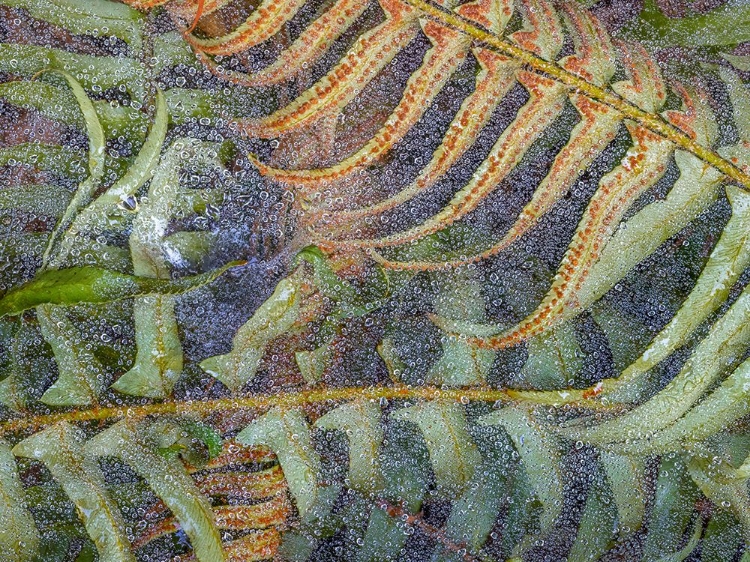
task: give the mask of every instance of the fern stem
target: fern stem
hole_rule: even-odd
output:
[[[185,414],[206,415],[219,411],[264,410],[276,406],[291,408],[317,403],[347,401],[353,400],[410,399],[438,400],[467,402],[516,402],[506,389],[482,388],[441,388],[433,386],[417,387],[402,385],[393,386],[349,387],[330,389],[317,389],[283,392],[271,395],[257,395],[201,401],[168,401],[137,406],[104,407],[19,418],[0,423],[0,436],[30,429],[34,430],[62,421],[74,423],[80,422],[128,418],[140,418],[151,415]],[[611,407],[594,400],[581,400],[575,404],[581,407],[599,409]]]
[[[595,100],[613,107],[625,116],[666,139],[709,164],[737,183],[745,190],[750,191],[750,175],[709,148],[704,146],[692,139],[689,135],[672,125],[656,114],[649,113],[632,104],[614,93],[593,84],[569,72],[552,62],[547,61],[519,47],[505,41],[496,35],[476,25],[464,18],[435,5],[429,0],[403,0],[408,4],[420,10],[427,16],[468,35],[492,49],[520,61],[532,69],[545,74],[558,81]]]

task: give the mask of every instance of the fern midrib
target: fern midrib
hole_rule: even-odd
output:
[[[615,108],[626,117],[668,140],[680,148],[694,155],[718,170],[745,190],[750,192],[750,175],[714,151],[702,145],[658,115],[645,111],[614,93],[587,81],[551,62],[547,61],[524,49],[503,40],[498,36],[459,15],[435,5],[428,0],[402,0],[410,5],[420,10],[427,16],[464,33],[491,49],[520,61],[532,69],[575,89],[590,98]]]
[[[256,395],[201,401],[192,400],[180,401],[175,400],[136,406],[102,407],[18,418],[0,423],[0,435],[4,435],[47,426],[63,421],[74,423],[115,419],[137,419],[152,415],[177,414],[190,414],[207,415],[216,411],[263,410],[276,406],[288,408],[299,407],[308,404],[349,401],[355,400],[408,399],[440,400],[460,402],[496,402],[509,403],[518,401],[510,397],[509,390],[484,387],[458,388],[447,389],[434,386],[420,386],[392,385],[394,386],[350,387],[289,391],[271,395]],[[595,400],[584,399],[577,402],[577,406],[598,410],[619,410],[619,405],[607,405]]]

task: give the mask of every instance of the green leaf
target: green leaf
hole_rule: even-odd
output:
[[[388,424],[381,457],[388,460],[382,466],[384,488],[379,496],[391,504],[402,507],[406,513],[415,514],[420,510],[429,480],[429,452],[417,444],[418,438],[417,430],[407,423],[400,422]],[[388,514],[384,507],[375,507],[371,513],[362,542],[356,558],[357,562],[366,562],[397,561],[402,559],[401,552],[407,540],[409,531],[400,520]]]
[[[729,62],[735,69],[746,72],[750,71],[750,56],[734,55],[727,53],[720,53],[721,57]]]
[[[53,120],[79,128],[85,126],[85,122],[70,91],[45,82],[25,80],[0,83],[0,97],[17,106],[32,109]],[[145,132],[146,116],[132,107],[120,105],[113,105],[108,100],[91,101],[107,138],[112,139],[120,136],[134,143],[141,143]]]
[[[670,555],[664,556],[657,561],[659,562],[681,562],[687,558],[697,547],[700,541],[703,528],[702,518],[697,517],[694,525],[694,529],[690,539],[684,548]]]
[[[205,214],[208,205],[221,205],[224,199],[224,194],[221,189],[187,189],[181,191],[176,199],[171,203],[170,213],[176,218],[183,218],[197,214]]]
[[[381,409],[375,402],[359,400],[341,405],[327,413],[316,421],[315,427],[328,430],[341,430],[345,432],[349,441],[349,457],[350,461],[348,479],[350,487],[365,494],[373,494],[382,488],[383,484],[379,461],[379,450],[383,440],[383,431],[381,425]]]
[[[71,229],[71,235],[75,236],[75,232],[85,232],[94,228],[104,229],[108,226],[107,217],[117,205],[136,193],[153,175],[159,160],[160,153],[166,136],[168,120],[168,112],[164,95],[161,90],[157,90],[156,99],[156,110],[150,132],[135,160],[123,176],[87,207],[76,218]]]
[[[74,180],[81,181],[86,177],[87,173],[85,166],[83,152],[73,148],[54,145],[45,145],[38,142],[28,142],[5,148],[0,149],[0,165],[29,165],[44,171],[52,172],[59,175],[69,177]]]
[[[606,299],[601,299],[594,304],[590,310],[591,316],[607,338],[607,342],[613,357],[615,372],[621,372],[629,365],[638,358],[651,340],[652,336],[645,324],[633,315],[621,310]],[[602,383],[606,388],[606,382]]]
[[[170,32],[158,34],[153,38],[154,52],[160,54],[154,62],[152,73],[156,75],[177,65],[184,65],[198,68],[202,67],[195,54],[180,32],[175,30]],[[167,93],[171,117],[177,117],[175,124],[184,123],[186,118],[214,117],[213,113],[210,115],[188,112],[189,107],[178,107],[182,101],[194,100],[201,107],[215,107],[217,98],[224,96],[217,96],[208,91],[198,89],[192,90],[177,88],[171,88]]]
[[[560,455],[553,439],[532,420],[528,413],[517,407],[506,407],[482,417],[479,423],[483,425],[501,425],[511,439],[522,460],[525,471],[531,485],[544,508],[540,521],[543,533],[551,529],[561,510],[563,502],[563,482],[560,470]]]
[[[401,560],[400,553],[408,537],[401,522],[382,509],[377,507],[372,510],[362,542],[363,546],[357,552],[356,562],[380,562]]]
[[[732,106],[734,117],[734,123],[736,124],[740,138],[746,141],[750,141],[750,93],[747,85],[742,82],[737,74],[729,69],[721,68],[718,73],[726,85]],[[722,55],[726,57],[729,55]],[[742,58],[747,59],[747,57]]]
[[[216,232],[198,231],[179,231],[167,236],[164,240],[164,245],[165,251],[171,255],[176,257],[173,261],[185,262],[191,267],[200,267],[215,245],[218,237]]]
[[[56,217],[62,214],[70,201],[71,195],[70,191],[60,187],[51,185],[26,185],[14,187],[8,187],[0,191],[0,211],[15,209],[47,216]]]
[[[190,540],[197,559],[201,562],[220,562],[225,559],[220,536],[214,524],[213,515],[209,501],[199,490],[179,459],[168,460],[156,453],[139,437],[138,428],[128,421],[121,421],[93,437],[85,445],[87,454],[96,457],[108,456],[119,458],[132,467],[140,476],[146,480],[149,486],[171,511]]]
[[[20,80],[11,81],[0,84],[0,96],[9,102],[20,107],[31,108],[52,119],[71,125],[85,125],[74,97],[66,90],[49,83],[39,81]]]
[[[284,411],[277,407],[256,419],[238,434],[236,439],[239,443],[250,446],[265,445],[271,448],[277,456],[300,515],[304,519],[316,504],[318,496],[318,486],[317,479],[320,472],[320,458],[312,446],[311,431],[305,416],[298,410],[292,409]]]
[[[327,343],[316,349],[311,351],[299,351],[295,352],[295,360],[302,376],[308,384],[312,385],[318,383],[321,379],[333,356],[333,351],[330,344]]]
[[[305,261],[313,267],[313,280],[314,284],[322,294],[338,304],[338,309],[332,316],[345,317],[359,317],[375,310],[383,304],[382,300],[367,301],[362,295],[362,289],[357,289],[347,282],[343,280],[334,272],[322,251],[317,246],[307,246],[296,255],[295,265]]]
[[[154,172],[146,201],[141,205],[134,221],[129,240],[134,271],[138,275],[150,277],[169,278],[170,272],[163,246],[163,242],[169,225],[182,199],[190,198],[190,191],[180,187],[180,169],[189,158],[194,162],[205,163],[212,167],[221,165],[216,160],[215,146],[194,139],[182,138],[173,142],[162,158]],[[158,149],[160,136],[155,141],[151,151],[144,156],[145,166],[136,183],[142,183],[150,174],[148,170],[153,165]],[[114,201],[127,193],[123,192],[110,198]]]
[[[128,272],[132,270],[132,265],[129,251],[119,246],[101,244],[94,239],[79,239],[76,244],[76,252],[70,256],[70,267],[94,267],[121,272]]]
[[[43,462],[53,476],[76,506],[79,516],[83,522],[87,532],[96,545],[101,562],[135,562],[126,536],[123,518],[117,506],[106,491],[104,479],[95,460],[85,454],[80,433],[67,422],[61,422],[24,440],[14,447],[13,455],[32,458]]]
[[[579,522],[575,541],[568,556],[569,561],[597,561],[609,548],[613,538],[617,511],[614,506],[614,501],[611,491],[599,478],[595,478],[591,486],[583,513]]]
[[[722,510],[714,512],[706,528],[701,547],[701,562],[721,562],[732,559],[737,551],[742,541],[742,535],[738,523],[731,513]]]
[[[56,381],[42,396],[40,400],[45,404],[59,406],[88,405],[96,404],[100,395],[105,387],[105,369],[88,348],[75,324],[68,318],[64,309],[60,307],[45,304],[37,307],[37,318],[44,338],[51,346],[57,363],[59,375]]]
[[[152,295],[135,299],[133,311],[135,326],[137,353],[134,365],[112,385],[112,389],[125,394],[155,398],[165,398],[170,395],[183,370],[183,356],[174,309],[174,297],[163,295]]]
[[[482,463],[476,470],[464,493],[452,506],[450,515],[445,525],[447,537],[456,544],[466,545],[470,552],[475,552],[484,544],[493,528],[507,494],[503,475],[496,465]],[[459,562],[463,558],[454,553],[442,552],[432,558],[433,562],[442,561],[447,561]],[[439,546],[437,552],[442,550]]]
[[[437,483],[440,489],[450,497],[460,496],[466,489],[477,467],[481,462],[481,456],[469,434],[467,421],[462,407],[458,404],[451,402],[430,401],[403,408],[392,413],[391,418],[416,424],[424,437]]]
[[[180,456],[186,462],[194,468],[204,468],[209,460],[221,454],[222,450],[222,437],[218,432],[209,426],[193,419],[172,416],[159,418],[147,428],[143,438],[154,445],[155,449],[164,457],[170,459]]]
[[[63,50],[32,45],[23,45],[0,43],[0,70],[15,75],[32,76],[39,72],[50,68],[63,69],[69,73],[86,88],[98,87],[104,90],[124,85],[136,101],[146,98],[143,77],[144,69],[140,62],[130,58],[123,57],[95,56],[76,53]]]
[[[222,452],[223,441],[220,433],[210,426],[201,422],[190,420],[185,420],[182,425],[187,430],[188,434],[204,443],[208,451],[209,458],[217,458]]]
[[[175,121],[175,124],[180,124],[190,119],[211,118],[216,118],[215,105],[215,97],[203,90],[192,90],[176,88],[172,88],[165,93],[169,109],[170,118]],[[181,49],[172,56],[171,60],[177,63],[184,58],[183,64],[195,63],[192,51],[188,48]],[[180,47],[184,47],[184,43],[180,42]]]
[[[80,553],[75,557],[75,562],[95,562],[97,559],[95,547],[91,542],[86,542],[82,547]]]
[[[378,354],[384,362],[390,378],[394,382],[400,382],[408,369],[399,356],[394,342],[392,338],[386,336],[376,348]]]
[[[54,368],[54,362],[48,348],[43,342],[43,337],[37,322],[25,318],[18,318],[16,328],[6,348],[9,355],[9,361],[4,373],[5,377],[0,383],[0,402],[12,410],[23,411],[38,395],[40,382],[44,380],[44,376]]]
[[[96,0],[87,0],[85,10],[74,0],[1,0],[3,5],[27,10],[32,17],[60,26],[78,35],[90,35],[102,37],[115,36],[127,42],[135,49],[140,50],[141,34],[140,23],[143,19],[142,15],[128,6],[110,1]]]
[[[301,261],[307,262],[313,266],[314,276],[316,285],[324,295],[336,301],[343,301],[351,304],[357,300],[357,294],[353,287],[339,278],[331,268],[325,256],[320,249],[315,246],[307,246],[298,253],[296,258],[297,264]]]
[[[470,386],[485,383],[488,374],[494,362],[497,352],[485,349],[479,349],[466,343],[459,338],[451,336],[443,336],[443,355],[430,369],[426,376],[425,382],[435,384],[444,384],[450,386]]]
[[[490,349],[479,349],[454,336],[443,336],[443,354],[427,373],[426,381],[433,384],[446,384],[452,386],[467,386],[485,383],[497,353]],[[482,322],[487,320],[481,284],[467,273],[457,273],[453,275],[440,277],[441,290],[435,302],[435,313],[456,322]]]
[[[620,533],[624,535],[629,534],[641,528],[646,512],[646,481],[645,464],[643,458],[637,458],[618,455],[602,450],[600,457],[608,479],[617,510]]]
[[[280,281],[273,293],[255,312],[251,318],[238,330],[233,339],[231,353],[212,357],[201,362],[200,367],[235,392],[255,376],[266,347],[272,340],[289,330],[297,319],[299,311],[301,291],[295,276]]]
[[[185,293],[212,282],[230,268],[244,265],[245,261],[235,261],[210,272],[176,279],[158,279],[127,274],[100,268],[86,266],[44,271],[27,283],[9,290],[0,301],[0,317],[19,314],[26,310],[43,305],[71,306],[84,303],[106,303],[124,299],[154,294],[163,295],[175,295]]]
[[[430,369],[425,377],[426,382],[434,384],[445,384],[451,386],[467,386],[485,383],[497,353],[492,350],[480,349],[469,345],[459,337],[443,336],[443,355]],[[485,306],[480,283],[468,274],[456,272],[454,275],[438,277],[442,286],[438,297],[435,302],[435,314],[461,322],[479,322],[486,321]]]
[[[583,367],[583,361],[584,355],[578,343],[573,326],[568,322],[553,330],[528,340],[528,358],[521,372],[521,380],[533,388],[542,390],[564,388],[571,386]]]
[[[46,266],[52,256],[52,252],[60,234],[65,231],[80,209],[89,203],[100,182],[104,172],[105,154],[105,135],[97,114],[91,101],[81,85],[72,75],[67,72],[59,70],[46,70],[45,72],[59,74],[66,80],[73,93],[83,115],[88,136],[89,150],[88,162],[89,176],[83,183],[79,185],[63,215],[56,225],[50,237],[47,248],[43,257],[43,267]]]
[[[690,523],[693,513],[693,509],[686,509],[686,506],[692,506],[699,496],[699,492],[691,481],[684,464],[679,457],[662,459],[657,478],[655,494],[647,525],[649,531],[646,536],[643,553],[643,560],[657,560],[664,555],[670,555],[679,550],[683,543],[684,534]]]
[[[671,46],[697,47],[702,46],[725,46],[737,44],[750,40],[750,7],[740,1],[729,2],[705,14],[678,18],[669,18],[660,12],[654,0],[649,0],[644,5],[644,9],[639,16],[617,33],[620,38],[644,42],[653,49],[665,48]]]
[[[508,512],[504,522],[506,531],[501,538],[501,549],[508,562],[521,562],[520,555],[539,534],[538,518],[542,510],[539,506],[539,501],[535,501],[535,492],[526,471],[519,468],[510,472],[511,484],[509,489]]]
[[[286,532],[282,535],[282,541],[278,550],[278,555],[280,559],[286,562],[305,562],[308,560],[315,549],[317,537],[312,535],[291,530]]]
[[[33,559],[39,547],[39,533],[31,514],[27,511],[28,507],[22,484],[19,477],[15,461],[10,449],[5,442],[0,441],[0,557],[6,562],[26,562]]]

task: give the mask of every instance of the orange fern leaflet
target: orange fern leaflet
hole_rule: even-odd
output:
[[[251,14],[244,23],[228,35],[219,38],[203,39],[190,35],[186,36],[187,40],[197,49],[207,54],[220,55],[228,55],[243,51],[271,38],[295,15],[305,2],[305,0],[295,0],[291,2],[281,2],[265,3],[255,10]]]

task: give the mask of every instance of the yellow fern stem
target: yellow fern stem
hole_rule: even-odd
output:
[[[513,402],[507,389],[482,387],[460,388],[447,388],[432,386],[417,386],[395,385],[390,386],[350,387],[323,389],[303,390],[202,401],[193,400],[184,402],[168,401],[137,406],[106,407],[19,418],[0,423],[0,435],[4,435],[38,429],[63,421],[74,423],[122,419],[139,419],[147,416],[168,414],[207,415],[222,411],[227,412],[249,410],[266,410],[275,406],[293,408],[311,404],[345,402],[357,399],[366,400],[415,399],[428,400],[490,402]],[[610,405],[604,405],[595,400],[582,400],[577,406],[596,409],[612,409]]]
[[[391,386],[353,387],[291,391],[268,395],[257,395],[202,401],[190,401],[184,402],[168,401],[137,406],[123,406],[74,411],[13,419],[0,424],[0,435],[4,435],[38,429],[63,421],[74,423],[99,420],[138,419],[152,415],[177,414],[208,415],[220,411],[227,412],[247,410],[266,410],[275,406],[290,408],[319,403],[333,403],[360,399],[365,400],[414,399],[456,401],[507,402],[512,401],[506,389],[479,387],[450,389],[432,386],[418,387],[396,385]],[[593,400],[580,402],[581,407],[600,409],[610,407]]]

